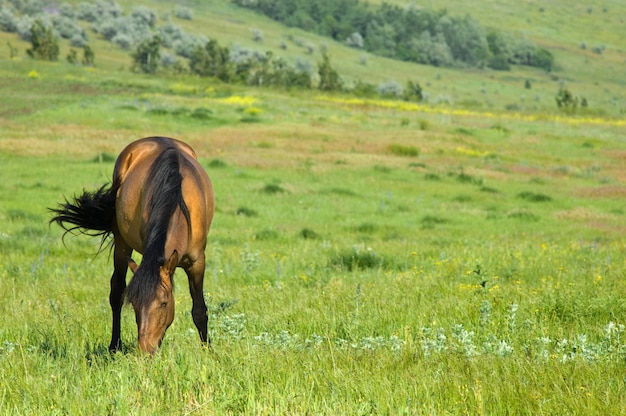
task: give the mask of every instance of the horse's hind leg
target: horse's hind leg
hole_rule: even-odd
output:
[[[126,286],[126,276],[128,265],[128,261],[132,253],[132,249],[124,242],[119,238],[115,238],[114,259],[114,269],[110,284],[111,286],[109,299],[112,312],[112,334],[109,349],[111,352],[118,351],[121,347],[121,312],[123,304],[123,297]]]
[[[194,323],[198,330],[201,342],[210,344],[210,340],[207,334],[207,323],[208,321],[206,304],[204,299],[203,288],[203,283],[205,267],[205,261],[203,256],[185,270],[189,280],[190,293],[192,298],[192,316]]]

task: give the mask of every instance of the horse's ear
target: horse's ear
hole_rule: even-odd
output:
[[[179,259],[178,254],[176,250],[174,250],[170,257],[166,262],[163,267],[164,269],[168,271],[170,275],[173,275],[175,270],[178,265]]]
[[[136,273],[139,266],[137,264],[132,258],[129,258],[128,263],[128,265],[133,273],[133,274]]]

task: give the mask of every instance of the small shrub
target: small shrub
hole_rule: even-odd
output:
[[[605,48],[605,46],[603,45],[597,45],[599,46],[595,46],[591,49],[593,53],[600,55],[604,52]]]
[[[254,217],[258,216],[258,212],[252,209],[245,207],[238,207],[236,211],[236,215],[241,216],[250,217]]]
[[[177,18],[185,20],[193,20],[193,10],[187,7],[183,6],[177,5],[175,9],[174,14]]]
[[[419,156],[419,149],[414,146],[409,146],[397,144],[390,144],[387,148],[388,152],[396,156],[411,157],[415,157]]]
[[[264,229],[259,231],[254,234],[254,239],[259,240],[275,240],[275,239],[279,238],[279,234],[277,231],[270,229]]]
[[[72,48],[66,57],[67,62],[73,65],[74,65],[78,63],[78,55],[76,50]]]
[[[511,218],[518,219],[530,222],[535,222],[539,221],[540,217],[535,214],[527,210],[521,209],[516,209],[518,210],[509,211],[511,212],[507,213],[507,217]]]
[[[330,261],[330,265],[340,267],[340,268],[351,272],[357,270],[361,270],[377,268],[383,264],[382,259],[376,255],[374,251],[370,249],[361,249],[354,246],[352,249],[343,251],[336,254]]]
[[[459,127],[452,130],[456,133],[467,136],[474,136],[474,131],[471,129],[463,127]]]
[[[472,200],[471,196],[462,194],[460,195],[454,196],[452,200],[455,202],[464,203],[471,202]]]
[[[520,198],[531,202],[547,202],[552,200],[552,197],[549,196],[544,194],[531,192],[529,191],[524,191],[518,194],[519,199]]]
[[[207,167],[215,169],[219,168],[223,168],[227,167],[227,163],[220,159],[212,159],[212,160],[208,162]]]
[[[284,193],[286,192],[280,185],[276,184],[267,184],[262,188],[262,192],[268,194],[273,194]]]
[[[485,186],[481,186],[480,191],[483,192],[493,194],[497,194],[500,192],[496,189],[491,187]]]
[[[378,227],[376,224],[370,223],[363,223],[359,225],[354,227],[354,231],[360,233],[367,234],[371,234],[377,231]]]
[[[378,93],[383,97],[388,98],[398,98],[403,96],[403,90],[402,86],[393,80],[389,80],[380,84],[377,88]]]
[[[445,224],[449,222],[447,219],[437,216],[431,215],[427,215],[423,217],[421,221],[421,225],[422,229],[432,229],[436,227],[434,226]]]
[[[342,196],[348,196],[352,197],[357,196],[355,192],[349,189],[341,188],[333,188],[328,191],[328,192],[334,194]]]
[[[472,175],[467,174],[463,172],[456,174],[456,178],[458,182],[465,183],[469,183],[478,185],[482,185],[483,181],[482,178],[478,178]]]
[[[157,20],[157,16],[156,12],[149,8],[144,6],[135,6],[131,12],[130,17],[133,21],[137,23],[137,26],[147,26],[154,29]]]
[[[432,173],[427,173],[424,175],[424,179],[430,181],[440,181],[441,179],[439,175]]]
[[[372,168],[377,172],[386,174],[391,173],[391,168],[387,166],[381,165],[376,165]]]
[[[500,123],[497,123],[491,126],[492,131],[493,130],[500,131],[498,132],[505,133],[509,133],[511,132],[510,129]]]
[[[299,233],[300,237],[304,239],[319,239],[320,235],[313,230],[308,228],[303,228]]]
[[[208,120],[212,118],[212,114],[213,114],[212,110],[205,108],[200,107],[195,109],[191,112],[190,118],[191,117],[200,120]]]
[[[113,154],[106,152],[99,152],[92,160],[93,163],[112,163],[116,161],[117,157]]]
[[[376,86],[373,84],[358,79],[352,88],[351,93],[358,97],[362,97],[371,98],[376,96],[377,92]]]
[[[12,59],[18,56],[18,51],[17,47],[13,46],[10,42],[7,42],[7,45],[9,49],[9,57]]]
[[[345,44],[350,47],[355,48],[363,48],[364,44],[362,35],[358,32],[354,32],[346,39]]]
[[[263,36],[263,32],[259,29],[251,29],[252,35],[253,40],[256,42],[262,42],[264,37]]]
[[[2,7],[0,10],[0,30],[6,32],[13,33],[17,32],[18,28],[18,19],[13,13],[10,8],[6,7]]]

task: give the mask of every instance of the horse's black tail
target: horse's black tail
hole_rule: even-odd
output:
[[[82,195],[74,198],[71,202],[66,199],[64,204],[59,204],[58,208],[49,208],[50,212],[54,214],[49,223],[55,222],[65,230],[65,234],[69,232],[78,231],[83,234],[102,237],[103,243],[112,232],[115,220],[115,203],[118,186],[112,185],[105,185],[93,192],[84,191]]]

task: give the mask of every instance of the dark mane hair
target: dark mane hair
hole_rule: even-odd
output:
[[[180,158],[179,151],[174,147],[168,147],[158,156],[149,170],[146,182],[150,184],[149,188],[145,190],[148,196],[149,216],[145,229],[145,235],[142,261],[127,289],[126,295],[128,300],[132,301],[135,305],[140,307],[154,299],[156,289],[160,283],[159,269],[165,262],[164,253],[168,227],[170,220],[177,208],[180,208],[187,221],[187,227],[191,229],[191,224],[189,212],[182,195],[182,176],[180,172]]]

